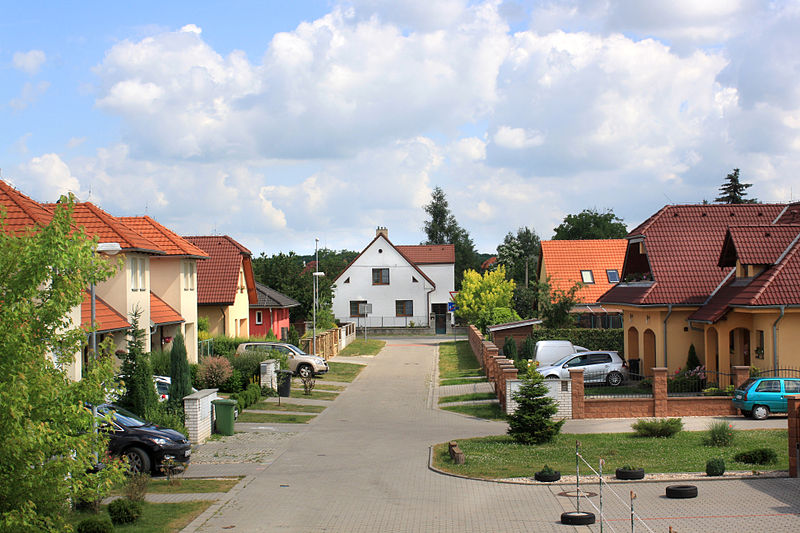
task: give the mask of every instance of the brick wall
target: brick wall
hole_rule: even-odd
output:
[[[509,397],[506,383],[510,380],[517,380],[517,370],[512,361],[500,355],[499,350],[495,344],[486,340],[480,332],[474,325],[470,325],[468,331],[468,339],[472,352],[491,384],[498,398],[502,410],[506,411]]]
[[[788,404],[788,445],[789,467],[789,473],[790,477],[800,477],[798,458],[800,454],[800,395],[787,396]]]

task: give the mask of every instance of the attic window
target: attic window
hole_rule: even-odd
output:
[[[618,283],[620,279],[619,277],[619,273],[617,269],[607,269],[606,272],[609,284],[610,283]]]
[[[581,272],[582,282],[588,284],[593,284],[595,283],[592,271],[590,270],[581,270]]]
[[[412,282],[414,283],[418,283],[418,281],[413,275],[412,277]]]
[[[350,279],[349,277],[345,279],[343,283],[348,284],[346,283],[350,283]]]

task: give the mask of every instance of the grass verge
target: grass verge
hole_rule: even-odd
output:
[[[447,342],[439,344],[439,375],[440,379],[459,378],[473,376],[483,376],[483,373],[470,348],[468,341],[456,341],[454,342]]]
[[[483,377],[478,379],[472,378],[458,378],[444,379],[440,380],[440,386],[458,385],[467,384],[479,383],[488,381],[487,378]]]
[[[206,479],[186,478],[177,478],[179,484],[172,485],[165,479],[152,480],[148,483],[147,494],[186,493],[203,493],[228,492],[241,480],[241,476],[233,478],[210,478]]]
[[[285,423],[302,424],[307,423],[316,415],[301,415],[291,414],[269,413],[258,413],[246,411],[242,413],[236,421],[242,423]]]
[[[329,362],[329,371],[319,378],[326,380],[340,382],[352,382],[364,368],[366,366],[353,363],[333,362]]]
[[[357,339],[352,342],[343,350],[337,356],[346,356],[369,355],[377,355],[387,342],[383,340],[374,340],[370,339],[366,340],[361,339]]]
[[[159,533],[171,533],[180,531],[210,506],[213,501],[192,501],[194,502],[171,503],[156,503],[142,502],[142,515],[135,523],[114,526],[115,532]],[[70,523],[76,526],[82,520],[93,514],[86,512],[73,512],[69,518]],[[107,515],[107,506],[103,505],[100,512]]]
[[[754,465],[735,462],[734,456],[741,451],[764,447],[775,450],[779,458],[773,465],[754,467],[760,470],[784,470],[788,468],[787,442],[788,434],[787,430],[742,430],[736,432],[734,443],[731,447],[710,447],[702,444],[707,432],[681,432],[670,438],[639,438],[630,433],[584,434],[578,435],[560,434],[551,443],[533,446],[517,444],[507,435],[457,440],[466,457],[465,465],[455,465],[449,457],[447,443],[437,444],[434,449],[434,466],[446,471],[477,478],[493,479],[531,476],[545,464],[563,472],[573,472],[575,468],[575,441],[581,442],[581,454],[591,465],[596,465],[601,457],[605,460],[604,471],[609,472],[626,465],[643,468],[650,473],[673,472],[704,472],[706,460],[718,457],[724,458],[727,470],[753,470]]]
[[[450,396],[440,397],[438,402],[439,404],[466,401],[497,399],[495,394],[491,392],[484,392],[482,393],[474,393],[455,395]]]
[[[339,393],[324,391],[313,390],[310,395],[306,395],[301,387],[300,389],[292,389],[290,392],[290,398],[298,398],[311,399],[331,401],[336,399]]]
[[[319,413],[325,410],[326,406],[303,404],[281,403],[281,406],[274,402],[261,401],[251,408],[256,410],[273,411],[288,411],[308,413]]]
[[[459,413],[479,418],[493,420],[505,420],[506,416],[502,411],[500,405],[496,403],[490,404],[479,404],[467,405],[445,406],[440,409]]]

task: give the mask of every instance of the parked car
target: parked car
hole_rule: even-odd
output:
[[[541,340],[536,343],[534,351],[534,360],[538,361],[540,366],[545,365],[552,365],[557,361],[572,354],[589,351],[582,346],[573,345],[569,340]]]
[[[172,429],[164,428],[143,420],[139,417],[113,404],[102,404],[97,407],[98,414],[103,416],[110,414],[111,422],[101,424],[101,428],[110,434],[109,449],[112,455],[123,456],[128,459],[129,470],[134,473],[144,472],[145,473],[158,472],[159,467],[167,460],[173,460],[184,467],[189,464],[191,453],[191,445],[184,435]]]
[[[171,384],[171,376],[164,376],[154,375],[153,378],[158,395],[161,402],[169,400],[169,391]],[[197,392],[197,388],[196,390],[193,386],[191,389],[191,393]]]
[[[762,420],[768,417],[772,413],[785,413],[789,410],[786,395],[800,394],[800,378],[756,377],[751,377],[734,390],[733,405],[745,416],[751,416],[755,419]]]
[[[537,371],[546,378],[559,379],[569,379],[569,368],[584,367],[584,381],[588,383],[600,383],[604,382],[611,386],[618,386],[628,378],[628,366],[625,360],[614,351],[588,351],[569,355],[550,365],[537,367]]]
[[[324,358],[306,353],[299,348],[291,344],[278,342],[250,342],[246,343],[242,343],[237,347],[236,354],[255,352],[263,352],[267,354],[274,351],[286,355],[288,362],[289,369],[296,375],[303,377],[315,376],[328,372],[329,368],[327,363]]]

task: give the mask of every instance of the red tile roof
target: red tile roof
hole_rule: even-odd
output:
[[[718,264],[721,267],[731,267],[736,265],[736,260],[743,264],[750,265],[773,265],[798,234],[798,226],[782,224],[780,225],[737,226],[730,227],[726,234]]]
[[[775,221],[776,224],[800,224],[800,202],[793,202],[795,203],[788,204]]]
[[[102,298],[95,296],[95,324],[99,333],[129,329],[131,325],[122,314],[117,311],[108,304]],[[91,295],[89,291],[84,291],[83,300],[81,306],[81,323],[85,330],[91,330]]]
[[[180,323],[185,321],[183,317],[177,311],[151,291],[150,294],[150,319],[153,324],[160,325]]]
[[[205,252],[190,242],[175,233],[148,216],[142,216],[140,217],[117,217],[118,220],[155,244],[169,256],[180,256],[200,258],[207,258],[208,256]]]
[[[676,205],[666,206],[628,234],[628,240],[642,237],[653,282],[633,285],[622,284],[612,288],[597,301],[605,303],[644,305],[651,304],[702,305],[728,274],[728,269],[722,269],[717,265],[727,229],[732,226],[770,224],[785,209],[783,204],[708,204],[704,205]],[[623,278],[630,269],[629,263],[632,259],[630,246],[623,271]]]
[[[449,244],[445,245],[398,245],[394,247],[414,263],[419,264],[431,264],[454,263],[455,259],[454,245]]]
[[[198,304],[220,304],[229,305],[233,304],[239,285],[239,268],[244,269],[250,305],[258,302],[250,257],[251,252],[229,236],[187,236],[183,238],[204,251],[210,258],[197,264],[198,288]]]
[[[481,270],[486,270],[497,263],[497,256],[492,256],[484,261],[481,265]]]
[[[566,291],[582,280],[581,270],[591,270],[594,280],[594,284],[586,284],[576,293],[582,303],[595,303],[599,297],[616,284],[609,282],[607,270],[616,270],[619,277],[621,275],[627,244],[625,239],[597,239],[593,240],[554,240],[541,242],[540,272],[543,265],[547,275],[550,279],[551,288]]]
[[[5,212],[5,230],[9,232],[19,232],[35,226],[44,226],[48,224],[52,217],[52,211],[12,187],[0,179],[0,206]]]

